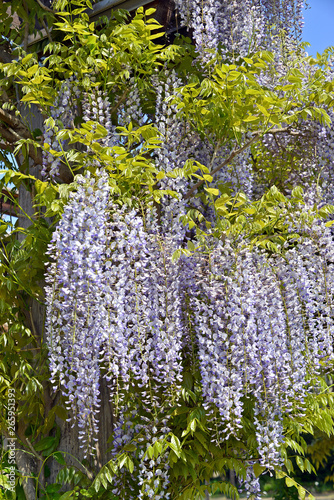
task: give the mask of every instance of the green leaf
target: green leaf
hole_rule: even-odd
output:
[[[306,490],[302,487],[298,487],[298,492],[300,500],[305,500],[306,494]]]
[[[56,438],[54,437],[44,437],[46,438],[42,438],[38,443],[34,444],[34,449],[37,451],[41,451],[46,450],[50,448],[55,444]]]
[[[125,453],[122,457],[121,455],[118,465],[118,466],[120,469],[125,465],[128,457]],[[151,456],[150,458],[152,458]]]
[[[134,470],[134,464],[131,458],[129,457],[127,457],[127,460],[126,465],[130,473],[132,474]]]
[[[259,120],[259,117],[257,116],[252,115],[248,115],[246,118],[243,118],[244,123],[245,122],[251,122]]]
[[[64,458],[61,452],[55,452],[53,455],[54,459],[60,464],[62,465],[66,465],[65,459]]]
[[[183,377],[183,386],[191,390],[193,387],[194,379],[191,373],[189,372],[184,372]]]
[[[207,174],[203,174],[203,178],[209,182],[212,182],[213,181],[213,177],[211,175]]]
[[[303,199],[303,191],[302,187],[298,186],[293,189],[291,194],[292,198]]]
[[[213,196],[218,196],[219,194],[219,190],[215,188],[209,188],[205,187],[204,189],[210,194],[215,195]]]
[[[149,16],[155,13],[156,11],[156,9],[154,8],[150,8],[146,10],[145,13],[146,16]]]
[[[261,112],[263,114],[268,117],[270,116],[270,114],[266,108],[260,104],[258,103],[256,103],[256,105]]]
[[[179,439],[174,435],[172,435],[171,438],[171,440],[168,444],[178,458],[180,458],[181,454],[181,447]]]
[[[200,431],[196,431],[194,434],[195,438],[199,441],[206,450],[208,450],[208,444],[209,444],[206,438]]]
[[[158,179],[156,180],[160,180],[164,178],[165,178],[166,175],[164,171],[162,171],[158,173],[156,177]]]
[[[296,457],[296,462],[301,471],[304,472],[305,470],[304,462],[302,458],[299,456]]]
[[[288,487],[292,487],[297,485],[297,484],[292,478],[288,477],[286,477],[285,480],[285,482]]]
[[[21,61],[22,65],[24,65],[32,58],[34,54],[32,53],[27,54]]]
[[[127,444],[127,445],[123,447],[123,450],[128,452],[132,452],[136,451],[137,447],[135,444],[131,443]]]
[[[65,421],[66,420],[68,416],[67,411],[66,409],[58,405],[54,407],[54,411],[56,415],[60,418]]]
[[[194,420],[191,420],[190,424],[190,428],[192,432],[195,432],[197,425],[197,419],[192,419]]]
[[[181,254],[181,249],[179,249],[175,251],[174,252],[172,256],[172,262],[174,262],[176,261],[180,258]]]
[[[261,466],[259,463],[255,463],[253,466],[253,470],[256,477],[258,478],[266,469],[266,467],[265,466]]]

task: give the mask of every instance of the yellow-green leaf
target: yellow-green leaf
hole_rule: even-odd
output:
[[[215,195],[213,196],[218,196],[219,194],[219,190],[214,188],[206,188],[205,186],[205,190],[210,194]]]

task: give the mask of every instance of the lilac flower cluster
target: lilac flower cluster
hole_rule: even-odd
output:
[[[160,133],[160,138],[162,142],[161,147],[157,152],[156,163],[157,169],[167,173],[174,169],[182,168],[194,149],[191,145],[191,134],[186,134],[185,123],[178,118],[176,106],[171,103],[173,97],[177,95],[177,89],[182,85],[182,81],[176,76],[175,72],[167,73],[166,83],[156,82],[156,105],[155,118],[156,126]],[[175,235],[175,232],[184,233],[180,237],[181,241],[184,236],[185,230],[182,231],[179,222],[179,216],[184,214],[186,203],[182,198],[182,194],[187,191],[188,181],[184,178],[177,177],[176,179],[165,177],[160,183],[162,189],[171,190],[175,191],[178,195],[178,199],[169,199],[168,202],[163,204],[161,217],[162,233]],[[188,136],[186,141],[184,136]]]
[[[139,418],[140,406],[132,401],[131,408],[127,405],[124,406],[120,415],[117,427],[114,431],[114,435],[112,455],[114,457],[123,452],[124,447],[131,442],[136,443],[136,449],[131,454],[134,465],[134,471],[131,475],[124,466],[114,480],[112,492],[122,500],[131,500],[153,498],[158,500],[168,499],[171,495],[166,491],[169,483],[169,476],[168,451],[163,451],[158,457],[150,456],[147,452],[148,448],[155,443],[162,436],[167,435],[170,431],[165,418],[161,421],[147,417],[142,414],[140,415],[141,423],[138,423]]]
[[[113,303],[109,316],[113,331],[112,336],[106,346],[106,357],[110,366],[111,376],[119,375],[124,383],[130,383],[130,374],[141,388],[154,381],[162,387],[168,387],[179,384],[181,369],[182,327],[179,310],[181,306],[178,294],[178,265],[171,262],[170,242],[161,240],[158,234],[150,235],[144,231],[143,220],[133,212],[115,211],[109,225],[108,240],[110,244],[108,249],[105,275],[113,291]],[[149,403],[154,403],[154,394],[147,394],[152,399]],[[174,312],[172,321],[169,313]]]
[[[56,387],[59,383],[68,399],[68,405],[76,419],[83,445],[94,443],[97,432],[96,414],[99,407],[99,380],[100,376],[99,361],[101,346],[105,336],[104,268],[104,258],[106,247],[106,213],[109,189],[106,177],[102,172],[100,179],[96,180],[87,173],[85,177],[77,176],[78,191],[71,194],[70,202],[65,208],[63,216],[53,235],[48,252],[53,261],[49,266],[46,291],[47,309],[46,335],[50,356],[50,368],[52,382]]]
[[[57,131],[61,128],[74,128],[74,121],[77,111],[77,103],[80,92],[79,87],[73,82],[73,77],[64,81],[62,84],[54,106],[51,109],[51,117],[55,123],[54,127],[50,126],[48,127],[44,126],[44,143],[48,144],[52,150],[57,153],[61,153],[65,143],[66,142],[57,140]],[[61,155],[56,156],[45,150],[43,150],[43,157],[41,174],[46,180],[50,179],[55,180],[59,175],[59,167],[61,163]]]
[[[110,137],[113,132],[113,128],[111,118],[110,103],[106,92],[96,88],[93,94],[89,94],[85,93],[83,97],[83,119],[85,122],[92,121],[97,122],[104,127],[107,131],[107,135],[101,141],[102,146],[109,146]]]
[[[206,60],[211,58],[210,53],[221,43],[224,50],[228,53],[235,52],[244,56],[255,50],[270,48],[271,40],[277,36],[284,27],[286,34],[286,52],[295,39],[300,39],[303,25],[302,11],[304,4],[304,0],[282,0],[275,2],[268,0],[246,0],[242,2],[226,0],[192,0],[185,2],[181,0],[176,0],[176,6],[179,11],[183,23],[193,30],[195,42],[200,55]]]
[[[147,453],[142,450],[139,455],[140,461],[139,467],[138,484],[141,488],[138,494],[138,499],[144,500],[145,499],[168,500],[170,497],[170,493],[168,493],[167,489],[170,482],[169,475],[168,451],[166,451],[156,458],[154,457],[150,458]],[[162,426],[159,430],[158,427],[160,422],[157,420],[153,421],[153,425],[145,429],[145,436],[143,440],[147,443],[155,443],[159,437],[158,433],[163,436],[168,434],[169,430],[166,418],[161,422]]]
[[[251,465],[247,468],[246,472],[246,476],[245,478],[240,480],[241,486],[241,491],[245,491],[247,495],[247,498],[251,498],[254,500],[261,500],[261,490],[259,478],[256,477],[254,473],[252,465]]]

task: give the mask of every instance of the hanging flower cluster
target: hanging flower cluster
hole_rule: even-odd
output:
[[[329,229],[325,231],[326,236],[321,236],[317,225],[309,229],[310,235],[294,249],[288,251],[285,258],[268,258],[263,254],[246,250],[235,251],[227,245],[223,247],[219,244],[210,256],[210,266],[203,280],[197,298],[192,291],[195,314],[202,319],[194,324],[199,348],[198,352],[206,407],[217,429],[216,442],[221,442],[230,435],[237,436],[242,424],[245,398],[255,398],[255,419],[260,463],[268,468],[281,463],[280,448],[283,441],[283,430],[282,415],[296,412],[302,408],[306,394],[312,390],[316,376],[320,371],[320,359],[332,357],[332,341],[333,329],[328,290],[333,278],[333,254]],[[327,314],[321,313],[323,308],[327,308]],[[318,257],[319,252],[323,254],[323,259]]]
[[[66,141],[59,141],[57,138],[57,130],[64,128],[74,128],[74,121],[77,111],[77,104],[80,93],[78,86],[73,82],[73,77],[71,77],[62,83],[59,93],[56,99],[54,107],[51,108],[51,117],[54,121],[54,125],[44,125],[44,143],[48,144],[53,151],[61,154],[57,156],[46,150],[43,150],[43,158],[41,175],[46,179],[44,180],[52,179],[54,182],[59,175],[59,169],[61,162],[61,155]]]
[[[78,187],[65,208],[63,216],[53,236],[49,249],[49,254],[53,259],[48,271],[46,292],[47,310],[46,332],[50,356],[49,360],[52,382],[55,387],[59,384],[68,399],[68,406],[72,411],[78,424],[83,446],[89,445],[93,446],[97,431],[96,413],[99,407],[99,382],[100,376],[99,359],[107,328],[105,310],[105,292],[104,259],[106,248],[106,213],[109,189],[105,173],[97,181],[88,174],[77,178]]]
[[[283,28],[287,36],[284,49],[286,53],[295,44],[295,40],[300,38],[303,25],[302,11],[304,6],[304,0],[280,0],[276,2],[271,0],[246,0],[242,2],[226,0],[190,0],[186,2],[179,0],[175,1],[182,20],[189,28],[193,30],[193,34],[199,54],[206,59],[210,59],[219,43],[227,54],[236,51],[236,55],[246,56],[255,50],[270,49],[273,43],[277,52],[278,37]]]

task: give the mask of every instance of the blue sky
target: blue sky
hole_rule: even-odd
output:
[[[305,24],[304,27],[303,40],[311,43],[311,47],[307,47],[307,52],[311,55],[316,55],[317,52],[323,52],[328,46],[333,45],[334,47],[334,0],[309,0],[308,2],[311,8],[307,9],[304,13],[304,20]]]

